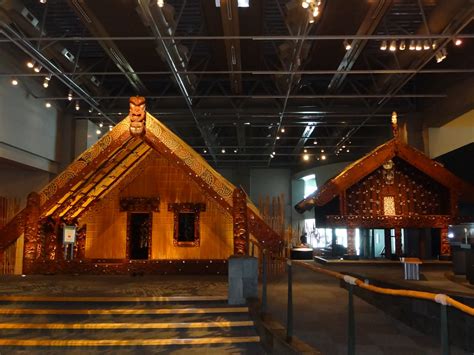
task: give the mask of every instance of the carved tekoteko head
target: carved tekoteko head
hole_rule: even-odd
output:
[[[146,111],[145,98],[140,96],[132,96],[129,101],[130,107],[129,118],[130,116],[130,128],[129,128],[131,136],[140,136],[145,134],[146,120]]]

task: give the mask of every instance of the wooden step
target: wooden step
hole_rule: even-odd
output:
[[[149,309],[135,309],[131,308],[121,309],[52,309],[20,308],[0,308],[0,315],[167,315],[190,314],[204,314],[227,313],[248,313],[248,307],[212,307],[208,308],[171,308]]]
[[[0,329],[74,329],[79,330],[98,329],[162,329],[213,328],[249,327],[254,326],[254,321],[221,321],[219,322],[185,322],[163,323],[0,323]]]
[[[227,296],[162,296],[140,297],[114,297],[116,296],[106,297],[102,296],[98,297],[87,297],[53,296],[0,296],[0,302],[110,302],[108,303],[117,302],[202,302],[223,301],[227,301]]]
[[[245,336],[243,337],[217,337],[195,338],[179,338],[157,339],[135,339],[131,340],[109,339],[91,340],[81,339],[59,340],[31,339],[0,339],[0,346],[12,346],[35,347],[43,346],[46,347],[75,347],[98,346],[158,346],[181,345],[198,345],[221,344],[255,343],[260,342],[260,336]]]

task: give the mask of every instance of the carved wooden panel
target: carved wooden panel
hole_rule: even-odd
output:
[[[122,212],[159,212],[160,198],[158,197],[121,197],[119,203],[121,213]]]
[[[174,212],[174,223],[173,244],[174,246],[187,247],[200,247],[200,212],[204,212],[206,209],[205,203],[170,203],[168,206],[168,211]],[[184,214],[192,214],[193,216],[192,220],[193,224],[194,232],[194,238],[191,240],[183,241],[178,237],[185,232],[179,229],[184,227],[182,222]]]
[[[246,197],[245,192],[240,188],[236,188],[233,193],[233,212],[234,246],[234,255],[244,255],[248,254],[249,233]]]
[[[347,214],[352,215],[374,216],[385,215],[442,215],[449,214],[449,190],[426,175],[400,159],[394,158],[392,167],[388,166],[386,167],[382,166],[348,189],[346,194],[347,198]],[[392,201],[386,198],[393,196],[394,212],[391,207]]]

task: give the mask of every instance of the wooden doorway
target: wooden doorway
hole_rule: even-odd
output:
[[[152,213],[129,213],[128,218],[127,252],[127,258],[137,260],[145,260],[150,258],[151,250]]]

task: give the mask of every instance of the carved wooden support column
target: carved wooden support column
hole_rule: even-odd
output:
[[[86,225],[85,225],[80,228],[77,229],[76,236],[76,242],[74,246],[74,259],[78,259],[81,260],[85,258],[85,249],[86,229]]]
[[[399,257],[400,257],[402,253],[402,244],[401,233],[401,229],[399,228],[395,228],[395,252],[398,258]]]
[[[440,253],[441,258],[445,259],[449,259],[451,256],[451,249],[448,237],[448,227],[442,227],[440,233]]]
[[[236,188],[233,193],[233,223],[234,245],[234,255],[247,255],[248,253],[249,234],[248,225],[247,207],[246,196],[245,192],[240,188]]]
[[[355,229],[353,228],[348,228],[347,231],[347,254],[350,255],[356,255],[355,240]]]
[[[26,271],[28,270],[28,264],[32,262],[41,255],[42,245],[39,232],[40,202],[40,198],[39,193],[33,192],[28,195],[27,202],[27,212],[25,220],[24,233],[24,249],[23,270]]]

